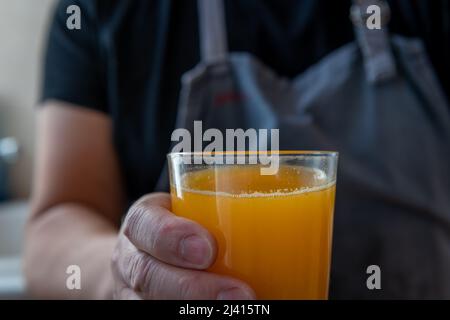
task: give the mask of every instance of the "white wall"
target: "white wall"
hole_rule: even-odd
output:
[[[17,163],[13,166],[11,174],[12,182],[12,192],[15,197],[25,197],[29,194],[32,175],[32,168],[34,145],[34,110],[40,86],[40,74],[43,49],[46,39],[47,28],[55,0],[0,0],[0,136],[12,136],[18,139],[22,149],[21,155]]]

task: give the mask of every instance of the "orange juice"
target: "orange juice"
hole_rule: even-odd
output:
[[[329,181],[320,170],[297,166],[282,165],[276,175],[265,176],[260,174],[260,167],[256,165],[234,165],[206,169],[184,173],[178,186],[172,186],[172,210],[178,215],[197,221],[209,230],[216,238],[219,250],[216,261],[209,271],[239,278],[251,286],[255,291],[258,299],[327,299],[330,263],[335,185],[334,181]]]

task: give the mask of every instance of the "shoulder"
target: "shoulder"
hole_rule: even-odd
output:
[[[162,0],[148,0],[144,1],[140,0],[128,0],[124,1],[110,0],[59,0],[56,6],[56,15],[68,15],[67,9],[72,6],[77,6],[80,10],[82,16],[90,20],[100,19],[110,17],[123,17],[121,18],[129,17],[132,13],[146,12],[150,9],[156,9],[165,3],[173,2],[169,0],[164,1]]]

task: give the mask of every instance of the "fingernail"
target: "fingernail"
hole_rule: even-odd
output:
[[[220,292],[219,293],[217,297],[217,300],[251,300],[255,299],[254,295],[247,290],[242,289],[237,287],[229,289],[227,289]]]
[[[193,264],[200,266],[206,266],[209,262],[211,258],[212,253],[212,249],[209,243],[206,239],[196,235],[192,235],[183,239],[180,244],[180,252],[183,259]]]

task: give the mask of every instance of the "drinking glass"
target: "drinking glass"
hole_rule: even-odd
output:
[[[278,151],[269,153],[253,152],[189,153],[172,153],[168,155],[172,209],[175,214],[198,222],[213,234],[219,247],[215,262],[208,270],[215,273],[232,276],[244,281],[254,289],[258,299],[327,299],[328,293],[332,240],[332,231],[338,155],[336,152],[321,151]],[[277,162],[276,170],[269,170],[268,156],[273,157],[271,164]]]

